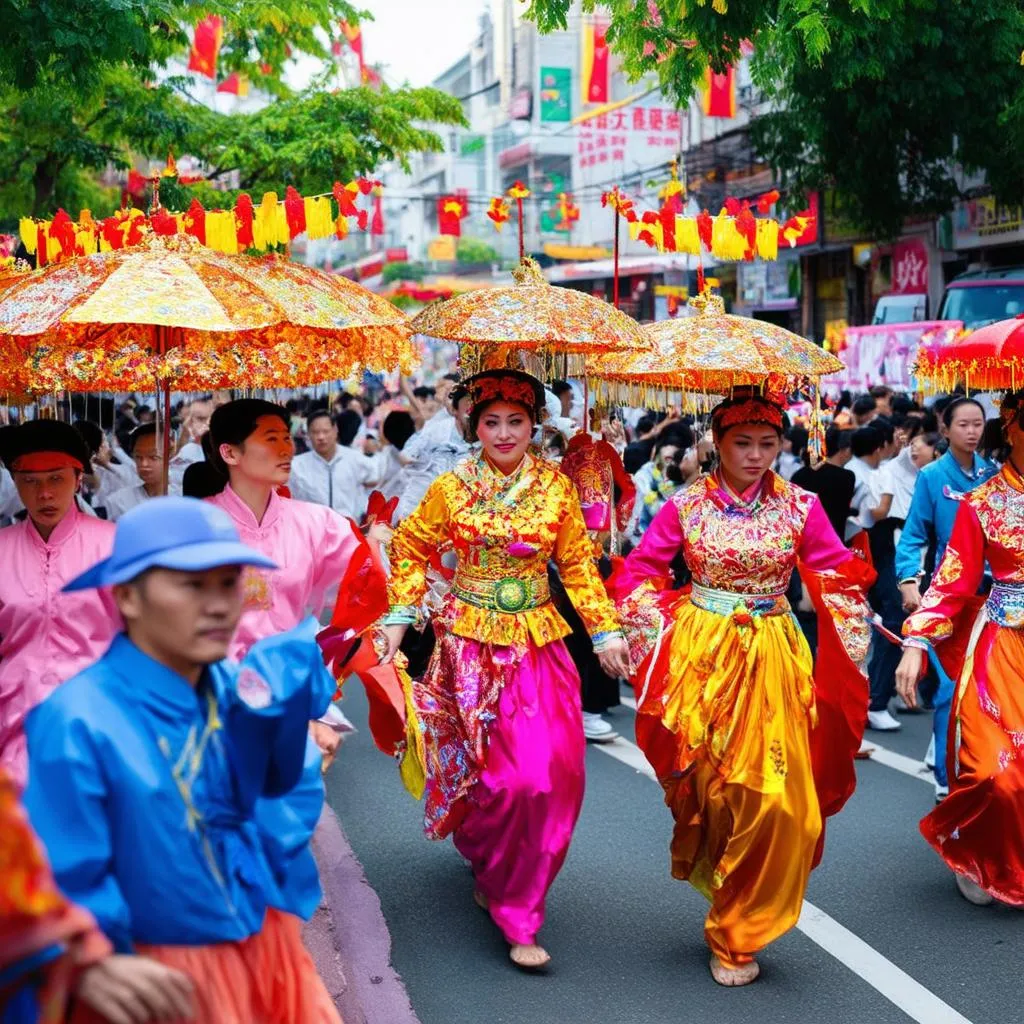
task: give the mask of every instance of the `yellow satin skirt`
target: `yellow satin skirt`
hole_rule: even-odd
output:
[[[676,607],[676,623],[636,680],[640,696],[636,738],[658,775],[675,822],[671,845],[672,875],[693,884],[712,904],[705,926],[708,945],[727,967],[738,967],[797,922],[822,823],[811,767],[809,732],[815,720],[811,653],[795,619],[789,613],[756,616],[741,608],[725,615],[694,606],[687,598]]]

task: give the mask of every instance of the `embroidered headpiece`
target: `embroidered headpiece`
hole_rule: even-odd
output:
[[[525,406],[536,420],[543,405],[543,386],[536,379],[522,371],[498,370],[490,370],[479,373],[465,382],[474,406],[486,403],[499,401],[515,403]]]
[[[781,433],[783,429],[783,412],[781,407],[768,399],[758,396],[739,399],[729,399],[719,404],[712,412],[712,427],[715,435],[720,437],[727,429],[741,424],[762,425],[769,426]]]

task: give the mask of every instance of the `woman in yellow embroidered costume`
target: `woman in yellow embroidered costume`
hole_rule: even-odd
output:
[[[612,584],[633,651],[638,695],[637,738],[664,788],[676,824],[671,843],[671,873],[698,888],[712,903],[705,927],[714,979],[724,985],[745,985],[758,977],[757,952],[797,922],[810,869],[820,855],[823,817],[839,809],[854,787],[853,759],[864,725],[868,695],[866,677],[853,666],[866,655],[868,636],[861,609],[872,572],[839,542],[817,498],[769,471],[780,444],[782,416],[780,407],[760,397],[738,397],[719,404],[711,420],[721,462],[718,469],[668,500]],[[830,670],[828,682],[812,678],[812,656],[784,596],[797,563],[819,607],[819,649]],[[670,563],[679,551],[693,576],[689,593],[670,592]]]
[[[473,869],[478,899],[510,942],[512,960],[521,967],[542,967],[550,958],[534,941],[543,921],[545,896],[564,860],[583,797],[584,755],[579,679],[562,639],[571,631],[551,602],[546,567],[553,560],[570,597],[593,638],[602,666],[613,675],[628,675],[627,651],[613,606],[596,571],[579,501],[571,482],[556,469],[526,451],[544,398],[541,384],[525,373],[503,370],[480,373],[466,382],[474,403],[469,422],[484,449],[435,481],[414,514],[402,522],[391,543],[390,613],[385,620],[389,658],[394,653],[426,590],[426,568],[433,553],[450,544],[459,559],[451,591],[434,624],[438,645],[423,680],[414,684],[413,698],[426,750],[426,834],[438,840],[450,835]]]

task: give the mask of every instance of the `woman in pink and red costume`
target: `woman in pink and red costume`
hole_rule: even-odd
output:
[[[580,704],[580,680],[562,639],[571,631],[551,602],[547,572],[549,560],[557,565],[562,583],[593,638],[602,666],[617,677],[628,673],[627,653],[615,612],[596,571],[578,497],[568,477],[527,451],[544,398],[542,385],[527,374],[509,369],[478,373],[466,383],[473,401],[470,425],[484,449],[435,481],[414,513],[402,521],[391,543],[390,613],[385,620],[389,659],[394,655],[425,594],[430,558],[449,544],[459,558],[451,591],[434,624],[438,644],[423,680],[414,684],[413,698],[426,753],[426,833],[436,840],[450,835],[473,869],[477,899],[504,933],[513,963],[527,969],[542,967],[551,959],[535,940],[543,922],[545,897],[565,858],[583,798],[585,745]]]
[[[863,733],[868,697],[867,677],[857,667],[868,651],[863,597],[874,573],[839,542],[817,497],[790,484],[770,470],[782,441],[782,409],[762,396],[739,395],[717,406],[711,422],[721,464],[715,471],[671,497],[611,583],[633,650],[638,698],[637,739],[662,784],[675,824],[671,845],[672,875],[692,883],[712,903],[705,928],[714,980],[726,986],[747,985],[759,975],[756,953],[797,923],[810,870],[821,856],[824,818],[838,810],[855,788],[853,761]],[[811,653],[784,596],[796,565],[818,605],[820,674],[813,674]],[[671,592],[671,562],[680,552],[694,580],[689,592]]]
[[[341,583],[354,560],[370,559],[368,544],[355,523],[327,506],[281,497],[278,490],[287,484],[294,452],[289,415],[283,407],[258,399],[239,399],[217,407],[210,420],[213,471],[219,473],[222,490],[208,500],[228,513],[244,542],[280,566],[274,571],[247,568],[243,581],[245,606],[229,655],[237,659],[244,655],[255,641],[291,629],[308,615],[320,611],[327,591]],[[313,737],[329,758],[337,751],[340,730],[330,708],[325,719],[312,724]]]
[[[71,425],[51,420],[33,421],[5,432],[2,458],[12,476],[27,513],[25,520],[0,531],[0,693],[0,761],[21,787],[27,779],[27,758],[23,728],[25,716],[58,686],[103,654],[115,634],[120,623],[110,596],[102,591],[83,595],[62,593],[63,584],[111,552],[115,525],[80,512],[75,499],[85,473],[90,472],[90,452],[84,440]]]

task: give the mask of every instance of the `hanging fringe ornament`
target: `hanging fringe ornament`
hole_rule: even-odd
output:
[[[319,197],[315,198],[304,198],[306,232],[307,236],[311,241],[329,237],[334,231],[334,219],[330,199],[326,197]]]
[[[756,242],[757,254],[762,260],[773,261],[778,258],[778,247],[780,226],[777,221],[769,219],[757,220],[757,235]]]
[[[254,210],[251,197],[246,193],[241,193],[237,198],[234,211],[235,215],[236,239],[239,251],[244,251],[253,246],[254,242],[253,235],[253,226]]]
[[[486,215],[492,222],[496,231],[500,232],[510,217],[510,205],[503,197],[495,197],[490,200],[489,208]]]
[[[287,186],[284,204],[285,215],[288,227],[289,241],[293,240],[300,234],[304,233],[306,229],[305,204],[303,198],[293,186]]]

